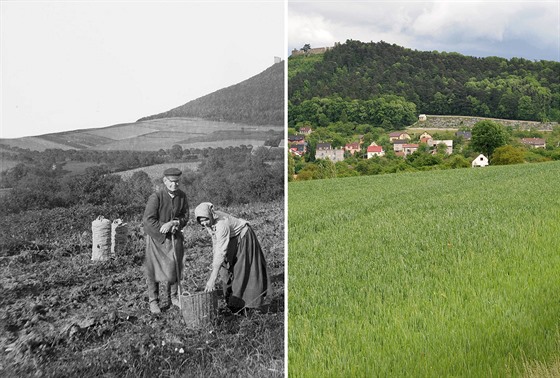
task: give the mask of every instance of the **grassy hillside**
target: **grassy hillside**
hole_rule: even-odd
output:
[[[190,148],[196,148],[238,146],[245,144],[262,145],[269,139],[283,136],[283,126],[267,125],[258,126],[226,122],[222,122],[192,118],[173,118],[171,119],[157,119],[118,125],[102,128],[71,131],[31,137],[12,139],[0,139],[0,144],[40,151],[57,148],[65,150],[70,149],[153,151],[170,149],[175,144],[181,145],[183,149]]]
[[[557,299],[560,288],[560,256],[557,251],[560,231],[560,187],[558,181],[560,162],[536,164],[417,173],[289,183],[288,223],[289,241],[289,374],[294,377],[339,376],[509,376],[558,371],[560,351],[560,303]]]

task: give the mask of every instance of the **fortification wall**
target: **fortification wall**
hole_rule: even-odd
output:
[[[411,126],[414,128],[439,129],[452,128],[450,129],[471,128],[478,122],[484,120],[491,120],[501,124],[506,127],[510,126],[516,129],[525,130],[535,129],[543,131],[551,131],[554,126],[558,126],[558,122],[548,122],[544,123],[533,121],[510,120],[502,119],[465,116],[452,116],[428,115],[426,121],[420,121]]]
[[[312,48],[310,49],[306,52],[302,50],[293,49],[291,55],[294,56],[306,55],[315,54],[322,54],[331,49],[333,48],[331,47],[321,47],[317,48]]]

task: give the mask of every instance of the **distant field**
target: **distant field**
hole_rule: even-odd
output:
[[[42,151],[48,148],[73,149],[119,150],[154,151],[162,149],[169,149],[175,144],[179,144],[184,148],[225,147],[247,144],[246,140],[251,140],[253,145],[262,145],[269,137],[271,129],[275,133],[283,133],[283,127],[270,125],[252,126],[227,122],[220,122],[194,118],[169,118],[122,124],[107,127],[86,129],[50,134],[41,136],[11,139],[0,139],[0,143],[32,150]]]
[[[169,163],[153,165],[148,167],[144,167],[115,173],[115,174],[120,176],[124,179],[131,177],[135,172],[139,171],[143,171],[147,173],[151,180],[158,179],[162,178],[164,170],[168,168],[174,167],[178,168],[183,171],[189,169],[195,171],[198,169],[200,162],[185,162],[181,163]]]
[[[147,125],[142,125],[134,123],[135,124],[126,124],[108,127],[97,129],[89,130],[88,134],[105,137],[114,140],[118,140],[127,139],[142,135],[147,134],[158,131],[158,128],[151,128]]]
[[[495,377],[522,376],[538,365],[542,376],[556,376],[560,358],[560,256],[559,252],[560,218],[560,162],[400,174],[290,183],[288,188],[289,276],[288,357],[289,375],[295,377]]]
[[[24,138],[8,139],[0,139],[0,143],[8,145],[12,147],[18,147],[23,149],[27,149],[39,151],[43,151],[46,149],[54,149],[58,148],[63,150],[76,149],[75,147],[72,147],[64,143],[56,142],[39,137],[22,137]]]
[[[80,174],[84,173],[87,168],[95,166],[97,166],[100,164],[89,162],[66,162],[62,168],[62,169],[68,171],[72,174]]]

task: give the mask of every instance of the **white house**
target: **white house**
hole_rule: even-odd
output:
[[[344,159],[344,149],[333,149],[330,143],[318,143],[316,147],[316,151],[315,156],[316,159],[329,159],[334,162],[343,161]]]
[[[369,159],[373,157],[374,156],[384,156],[384,154],[385,154],[382,146],[373,146],[371,145],[367,147],[367,158]]]
[[[481,154],[478,156],[472,161],[471,166],[474,167],[484,167],[489,165],[488,158],[486,157],[482,154]]]
[[[450,156],[453,152],[453,140],[437,140],[429,139],[427,143],[429,147],[433,148],[437,148],[438,144],[442,144],[446,145],[446,154]]]

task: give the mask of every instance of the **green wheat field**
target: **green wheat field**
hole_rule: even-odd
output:
[[[289,276],[288,285],[288,372],[290,377],[369,377],[380,376],[441,377],[445,376],[478,377],[535,376],[560,372],[560,161],[536,164],[411,173],[290,183],[288,187]]]

